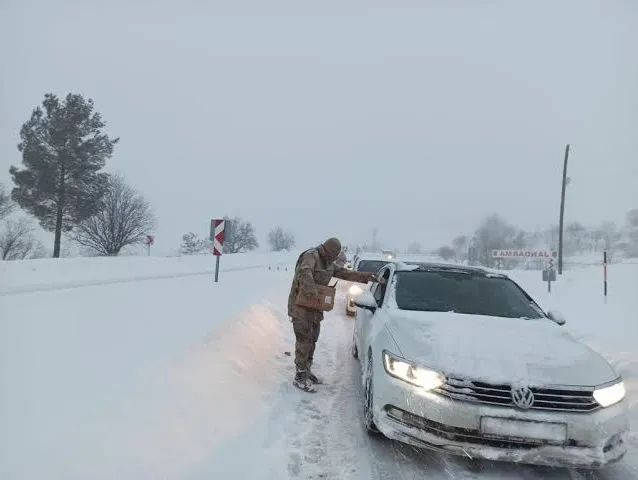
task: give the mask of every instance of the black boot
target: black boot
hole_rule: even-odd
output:
[[[314,384],[323,384],[324,382],[322,378],[318,377],[310,370],[308,370],[307,375],[309,380]]]
[[[316,390],[313,384],[308,375],[308,371],[302,370],[298,370],[294,378],[293,383],[296,387],[304,391],[311,393],[315,392]]]

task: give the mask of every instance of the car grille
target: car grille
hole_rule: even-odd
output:
[[[440,438],[452,441],[493,447],[511,450],[514,449],[530,449],[537,448],[542,445],[564,445],[574,447],[579,445],[574,439],[568,439],[565,443],[523,438],[518,439],[514,438],[491,438],[481,435],[480,431],[474,429],[457,427],[443,424],[413,414],[390,405],[386,405],[384,409],[387,415],[394,420],[407,426],[416,428]]]
[[[593,396],[593,388],[573,387],[529,387],[534,395],[534,402],[530,409],[535,410],[573,412],[591,412],[600,408]],[[491,384],[483,382],[465,380],[457,378],[448,378],[445,384],[434,391],[443,396],[456,400],[499,406],[517,408],[511,397],[511,385]]]

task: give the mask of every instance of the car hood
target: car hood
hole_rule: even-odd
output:
[[[568,334],[564,329],[548,319],[527,320],[441,312],[417,312],[396,310],[390,318],[387,326],[400,350],[399,354],[407,360],[451,376],[491,383],[515,384],[519,383],[533,386],[552,385],[597,386],[613,380],[618,377],[607,361],[597,353]]]

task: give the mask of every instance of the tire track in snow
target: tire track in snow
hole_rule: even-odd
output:
[[[358,479],[382,480],[373,471],[365,439],[357,422],[360,417],[355,416],[357,392],[352,389],[353,382],[350,353],[348,346],[348,338],[344,336],[343,325],[338,324],[342,319],[333,314],[327,314],[322,326],[322,332],[317,346],[314,369],[327,383],[317,386],[317,392],[313,394],[300,391],[292,385],[294,370],[294,357],[290,356],[290,363],[284,367],[285,378],[280,387],[281,399],[269,418],[269,424],[276,425],[270,433],[267,447],[274,453],[286,451],[285,469],[282,465],[273,466],[268,478],[313,479],[339,480]],[[291,333],[289,350],[294,350],[294,337]]]

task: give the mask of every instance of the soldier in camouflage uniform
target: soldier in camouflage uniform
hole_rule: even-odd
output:
[[[323,319],[323,310],[309,308],[296,304],[297,298],[316,299],[318,308],[319,300],[316,285],[327,286],[332,277],[362,283],[366,283],[377,280],[374,274],[365,272],[354,272],[334,264],[341,252],[341,242],[336,238],[330,238],[320,245],[301,254],[296,267],[288,302],[288,314],[291,318],[296,338],[295,355],[296,374],[293,382],[297,387],[310,392],[315,391],[313,384],[323,383],[310,369],[313,359],[316,344],[320,331],[320,323]]]

